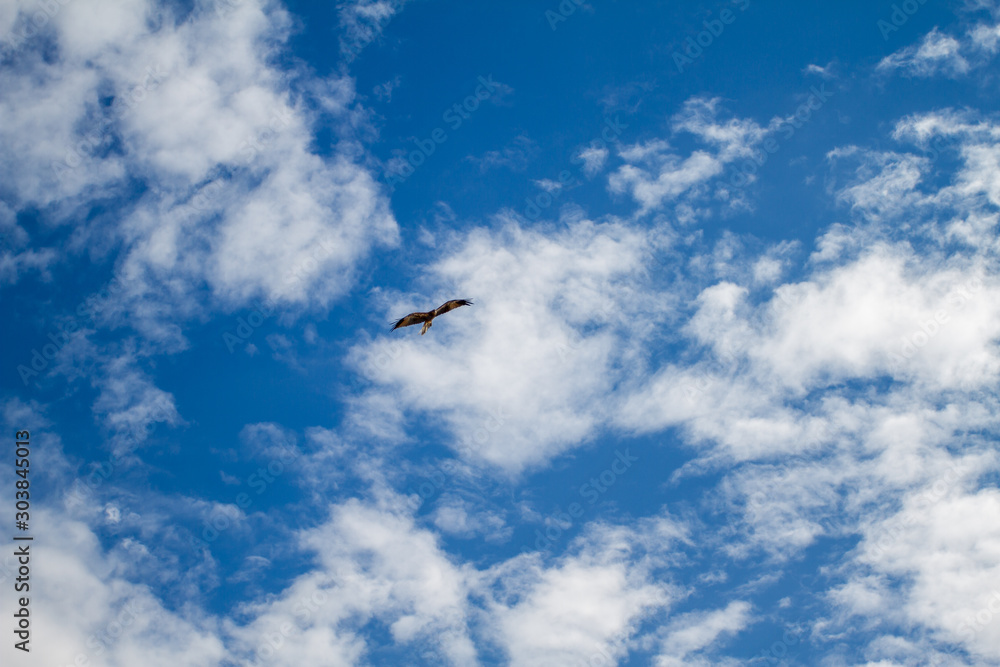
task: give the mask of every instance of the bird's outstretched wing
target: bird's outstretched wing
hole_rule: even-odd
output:
[[[396,321],[391,330],[416,324],[425,322],[433,318],[433,312],[415,312],[417,313],[412,313]]]
[[[470,306],[474,304],[470,300],[462,299],[455,300],[451,300],[441,305],[432,312],[432,316],[435,317],[441,315],[461,306]]]

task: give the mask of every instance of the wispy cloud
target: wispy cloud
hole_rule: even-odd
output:
[[[629,193],[641,206],[641,212],[649,212],[665,203],[673,202],[685,196],[696,197],[708,182],[723,173],[726,165],[749,155],[765,135],[765,130],[752,121],[733,119],[722,122],[718,120],[720,99],[694,98],[685,103],[683,110],[672,118],[672,132],[692,134],[707,145],[706,149],[694,150],[685,157],[674,152],[665,140],[657,140],[625,147],[618,154],[627,162],[609,177],[609,189],[615,193]]]
[[[927,77],[942,73],[958,76],[968,72],[971,66],[960,53],[961,44],[958,40],[935,29],[926,35],[918,46],[907,47],[884,58],[878,65],[878,70],[883,71],[901,70],[910,76]]]
[[[525,170],[532,159],[539,151],[536,143],[525,135],[519,135],[508,145],[501,149],[488,151],[481,156],[470,156],[465,159],[476,165],[480,172],[484,173],[490,170],[498,168],[505,168],[517,172]]]

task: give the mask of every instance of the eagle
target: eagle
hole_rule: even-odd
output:
[[[432,325],[432,320],[436,317],[462,306],[470,306],[474,304],[468,299],[458,299],[448,301],[432,311],[428,312],[418,312],[412,313],[396,321],[391,330],[412,325],[423,322],[423,326],[420,333],[422,335],[426,333]]]

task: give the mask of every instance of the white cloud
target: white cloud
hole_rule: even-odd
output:
[[[920,379],[953,388],[964,382],[974,382],[1000,371],[1000,360],[990,341],[1000,333],[1000,315],[984,303],[996,287],[985,283],[981,290],[969,288],[980,284],[976,268],[942,267],[936,271],[916,268],[917,258],[900,249],[877,247],[853,263],[821,273],[808,283],[790,284],[779,287],[780,298],[771,303],[769,334],[757,343],[751,343],[749,355],[765,363],[788,385],[798,387],[812,385],[821,378],[828,380],[850,377],[874,377],[881,373]],[[985,301],[976,302],[980,293]]]
[[[774,283],[781,275],[783,267],[782,262],[772,257],[762,257],[753,265],[753,272],[755,281],[759,283]]]
[[[959,155],[961,162],[952,185],[941,189],[933,203],[957,205],[966,215],[978,215],[985,218],[997,215],[995,210],[983,210],[975,205],[977,195],[985,195],[994,206],[1000,206],[1000,178],[996,169],[1000,163],[1000,127],[991,119],[981,117],[972,112],[944,109],[903,118],[896,126],[893,135],[897,140],[913,142],[930,159],[936,160],[943,154],[953,152]],[[977,235],[972,244],[994,243],[988,229]]]
[[[682,160],[674,156],[664,156],[657,168],[659,172],[654,178],[642,169],[629,165],[621,166],[609,180],[610,190],[615,193],[629,192],[643,207],[642,211],[648,211],[659,206],[665,200],[672,200],[697,185],[706,181],[722,172],[722,165],[705,151],[696,151],[690,156]]]
[[[490,610],[491,624],[514,665],[527,667],[560,664],[613,664],[625,656],[629,642],[644,618],[661,609],[667,608],[680,596],[675,587],[652,579],[644,560],[630,562],[631,542],[634,538],[623,530],[598,528],[577,543],[585,545],[579,553],[565,558],[551,567],[543,569],[535,556],[518,557],[494,568],[493,575],[501,577],[502,590],[494,599]],[[658,548],[669,548],[669,544],[656,544]]]
[[[686,665],[701,665],[720,664],[716,661],[710,661],[692,655],[713,645],[723,635],[737,633],[752,622],[750,614],[751,605],[743,601],[734,601],[721,610],[691,612],[674,619],[667,628],[661,651],[656,660],[657,667],[680,667]]]
[[[327,157],[311,152],[314,114],[270,58],[286,41],[291,21],[278,6],[254,1],[198,5],[187,16],[142,0],[113,4],[76,0],[55,14],[48,29],[54,56],[43,60],[40,39],[24,45],[18,67],[0,71],[0,83],[6,92],[0,111],[7,119],[0,130],[0,159],[12,209],[39,206],[48,225],[81,222],[87,231],[81,237],[100,247],[109,241],[125,246],[117,269],[129,285],[121,304],[138,319],[167,320],[171,313],[188,315],[200,306],[195,287],[206,283],[215,299],[230,308],[267,295],[279,302],[323,307],[352,286],[354,264],[374,247],[397,243],[396,225],[380,187],[365,168],[353,161],[356,150],[348,133]],[[354,93],[349,79],[333,80],[331,84],[306,90],[337,123],[346,120]],[[130,178],[150,186],[136,204],[121,207],[115,225],[98,218],[84,224],[91,203],[124,193]]]
[[[272,459],[277,459],[300,456],[301,452],[297,446],[295,435],[279,425],[272,422],[247,424],[240,432],[240,439],[245,449],[245,458]]]
[[[577,154],[577,158],[583,161],[583,169],[585,174],[590,177],[596,175],[603,167],[609,155],[609,151],[606,147],[600,146],[589,146],[584,148]]]
[[[828,156],[831,161],[858,160],[857,177],[851,185],[840,190],[837,195],[840,200],[851,205],[853,209],[872,218],[881,219],[899,215],[921,202],[924,196],[917,189],[930,165],[927,158],[909,153],[863,151],[855,147],[833,150]]]
[[[903,625],[916,624],[931,630],[938,639],[961,646],[979,660],[1000,660],[1000,570],[997,565],[1000,548],[1000,535],[996,528],[1000,510],[1000,497],[993,487],[971,492],[942,475],[934,484],[906,498],[902,514],[871,525],[858,548],[858,569],[848,582],[835,591],[834,599],[851,613],[875,617],[888,616]],[[894,580],[904,582],[899,588],[885,585]]]
[[[997,219],[986,196],[990,186],[979,156],[997,143],[994,126],[967,114],[941,113],[904,119],[895,135],[929,147],[935,136],[948,136],[948,147],[962,158],[949,184],[923,183],[912,154],[864,155],[856,177],[834,192],[863,221],[856,226],[834,225],[816,241],[816,249],[798,279],[764,292],[752,272],[737,272],[700,290],[683,331],[707,355],[659,367],[635,386],[623,400],[616,424],[646,433],[677,426],[698,457],[675,474],[675,478],[723,469],[728,479],[719,491],[729,511],[744,512],[745,524],[727,527],[718,545],[736,559],[746,558],[759,547],[781,561],[814,543],[819,536],[879,535],[886,498],[904,498],[934,484],[939,474],[957,462],[949,450],[967,429],[995,429],[995,402],[979,390],[993,385],[1000,376],[1000,308],[992,268],[999,249],[992,238]],[[753,253],[730,241],[721,255],[727,265],[758,266],[774,252]],[[970,241],[960,252],[951,245],[961,229]],[[986,458],[971,467],[983,474],[997,466]],[[895,220],[930,220],[898,229]],[[963,442],[961,450],[972,453],[982,450]]]
[[[29,249],[19,252],[12,252],[5,249],[0,256],[0,282],[9,285],[15,285],[25,273],[38,272],[45,281],[51,280],[51,274],[49,268],[55,263],[57,256],[56,250],[49,248],[44,248],[40,250]]]
[[[209,666],[218,664],[226,656],[216,622],[204,612],[188,606],[182,611],[171,611],[146,585],[133,583],[115,571],[126,562],[103,550],[97,536],[82,522],[71,520],[57,512],[41,509],[37,503],[33,507],[33,532],[36,539],[31,545],[31,576],[33,581],[45,581],[45,586],[32,586],[30,599],[32,640],[30,646],[32,659],[55,665],[83,664],[83,655],[90,663],[116,667],[136,664]],[[5,664],[15,664],[21,654],[9,640],[0,649]],[[4,596],[0,604],[3,615],[12,619],[16,607],[14,596]],[[0,572],[7,587],[11,560],[5,557]],[[60,641],[41,641],[40,637],[58,637]]]
[[[825,66],[821,66],[811,63],[804,68],[804,72],[819,76],[825,79],[834,78],[836,75],[835,71],[837,66],[832,62]]]
[[[471,501],[449,494],[444,497],[436,505],[433,516],[433,523],[442,533],[468,539],[480,536],[489,541],[501,541],[509,538],[513,527],[507,526],[503,516],[496,512],[478,507]]]
[[[983,50],[992,55],[996,53],[1000,48],[1000,25],[979,25],[970,32],[971,40],[976,47]]]
[[[953,37],[943,34],[935,28],[925,36],[918,46],[909,46],[882,59],[877,67],[877,71],[886,71],[901,70],[906,74],[919,77],[928,77],[942,73],[952,76],[965,75],[970,69],[970,63],[960,54],[961,43]]]
[[[736,158],[749,156],[753,149],[762,139],[765,131],[755,123],[749,120],[731,119],[723,123],[718,121],[720,99],[693,98],[685,103],[681,111],[673,118],[673,130],[689,132],[718,149],[718,159],[722,162],[729,162]]]
[[[962,34],[955,36],[944,34],[936,27],[923,37],[919,44],[903,48],[882,59],[876,69],[880,72],[901,71],[905,76],[926,77],[941,75],[957,78],[988,67],[1000,48],[1000,24],[995,22],[999,16],[994,5],[983,4],[982,8],[992,9],[993,22],[977,22]],[[975,10],[968,1],[965,10]]]
[[[628,163],[618,168],[609,178],[609,189],[614,193],[629,193],[640,205],[642,214],[687,195],[697,194],[700,186],[722,173],[726,165],[750,155],[755,147],[765,136],[765,130],[752,121],[733,119],[723,122],[717,120],[719,99],[691,98],[672,120],[672,131],[690,133],[712,148],[712,150],[695,150],[685,158],[673,152],[666,141],[656,140],[624,147],[618,154]]]
[[[369,410],[381,404],[441,416],[465,453],[513,472],[537,464],[592,437],[611,408],[602,398],[615,380],[619,364],[637,360],[643,340],[656,332],[649,321],[667,309],[671,295],[651,296],[644,291],[646,258],[657,246],[646,235],[616,224],[597,225],[580,219],[555,237],[524,229],[510,221],[496,234],[480,229],[449,245],[456,250],[428,268],[428,293],[435,304],[450,298],[472,298],[476,305],[444,315],[425,336],[404,328],[356,350],[358,366],[379,386],[365,404]],[[426,298],[393,298],[391,313],[404,313],[429,308]],[[367,423],[382,423],[376,413],[368,413]]]
[[[840,267],[819,268],[804,281],[780,286],[770,300],[753,303],[746,287],[724,281],[702,291],[685,331],[712,354],[691,366],[666,365],[625,398],[616,423],[649,432],[673,425],[683,426],[695,443],[715,443],[738,460],[814,450],[837,439],[844,408],[835,401],[842,383],[890,376],[903,385],[911,383],[917,393],[953,392],[989,385],[1000,373],[1000,354],[994,342],[1000,335],[1000,317],[994,283],[983,280],[984,271],[956,257],[952,263],[936,266],[920,259],[907,246],[874,246]],[[815,388],[826,388],[827,401],[804,413],[795,403]]]
[[[333,507],[328,522],[300,534],[302,545],[317,556],[316,566],[297,578],[275,598],[244,606],[240,611],[253,619],[245,625],[223,624],[235,657],[278,665],[310,664],[332,659],[339,664],[363,664],[370,648],[360,628],[374,620],[386,626],[397,649],[410,651],[416,642],[436,660],[455,665],[478,665],[478,646],[499,646],[515,665],[567,664],[573,660],[622,658],[644,620],[671,605],[681,594],[676,588],[652,575],[661,551],[669,550],[678,530],[657,520],[634,530],[593,525],[573,544],[574,553],[546,566],[533,554],[512,557],[484,571],[453,563],[432,533],[415,525],[403,509],[403,498],[379,491],[372,503],[351,500]]]
[[[532,181],[536,186],[548,193],[557,192],[563,188],[565,184],[549,179],[538,179]]]
[[[430,532],[416,527],[410,517],[400,511],[401,499],[397,498],[379,507],[351,501],[333,508],[329,522],[301,534],[302,546],[316,553],[318,566],[292,583],[276,600],[246,606],[245,612],[253,616],[253,621],[244,627],[229,626],[242,657],[275,665],[317,664],[332,661],[342,665],[362,663],[367,645],[357,628],[375,617],[387,625],[394,641],[403,647],[421,639],[435,646],[448,664],[476,665],[476,650],[469,636],[467,591],[472,580],[470,570],[452,564]]]
[[[95,373],[92,382],[100,392],[92,407],[95,414],[102,416],[105,426],[111,433],[109,440],[116,455],[123,456],[143,445],[157,424],[176,425],[182,421],[176,409],[174,397],[155,386],[147,374],[138,367],[135,352],[127,349],[118,356],[104,360],[100,373]]]
[[[340,40],[340,49],[347,62],[353,61],[368,45],[379,39],[386,26],[398,12],[402,10],[408,0],[352,0],[339,5],[342,34]]]

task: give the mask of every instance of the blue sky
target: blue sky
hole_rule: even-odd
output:
[[[1000,124],[997,87],[1000,7],[994,0],[818,3],[553,1],[488,3],[358,0],[339,3],[16,1],[0,6],[0,296],[5,306],[1,414],[7,433],[31,430],[32,655],[3,642],[4,664],[195,665],[988,665],[1000,662],[1000,514],[997,381],[1000,376]],[[475,303],[442,316],[424,337],[415,327],[388,331],[395,318],[463,297]],[[0,616],[12,619],[14,558],[0,556]],[[14,455],[0,459],[0,491],[13,526]]]

